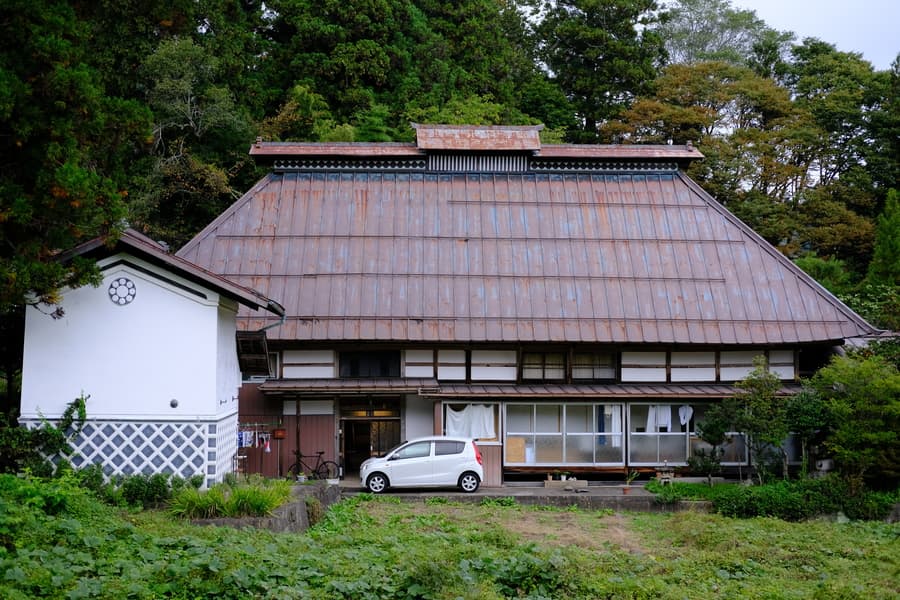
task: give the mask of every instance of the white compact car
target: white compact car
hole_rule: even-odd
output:
[[[441,487],[458,486],[462,491],[470,493],[478,489],[483,478],[482,455],[473,439],[450,437],[434,436],[404,442],[381,457],[367,459],[361,464],[360,475],[363,484],[371,493],[381,493],[389,487]]]

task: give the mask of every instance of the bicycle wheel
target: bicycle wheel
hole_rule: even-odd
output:
[[[336,462],[330,461],[324,461],[316,470],[316,477],[319,479],[338,479],[339,468]]]

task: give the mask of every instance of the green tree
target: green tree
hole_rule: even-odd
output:
[[[873,138],[871,116],[877,114],[884,101],[883,80],[859,54],[839,51],[832,45],[810,37],[792,49],[792,61],[786,77],[797,109],[806,115],[805,142],[797,156],[808,172],[809,182],[795,192],[801,239],[820,256],[844,259],[858,281],[864,274],[872,252],[874,236],[874,220],[882,192],[876,189],[868,166]]]
[[[540,46],[540,56],[553,75],[553,79],[570,99],[579,121],[578,128],[569,134],[572,141],[593,142],[601,140],[600,126],[626,109],[635,97],[647,93],[665,56],[662,40],[653,28],[659,18],[656,0],[556,0],[544,2],[536,31]]]
[[[160,41],[176,36],[191,36],[198,24],[198,2],[194,0],[93,0],[89,2],[70,2],[72,13],[71,17],[85,32],[85,37],[78,42],[87,62],[96,69],[99,82],[111,95],[131,99],[141,98],[143,82],[139,74],[140,65],[146,57],[154,52]]]
[[[897,368],[876,355],[865,358],[855,357],[836,357],[810,380],[810,385],[828,406],[833,427],[824,443],[834,459],[839,471],[859,489],[864,482],[876,488],[894,489],[900,481],[900,373]]]
[[[691,64],[706,61],[722,61],[737,65],[744,65],[754,46],[762,40],[769,29],[763,20],[757,17],[755,11],[734,8],[729,0],[678,0],[668,12],[668,17],[658,28],[671,62]]]
[[[453,98],[441,107],[433,107],[408,112],[409,119],[414,122],[464,125],[520,125],[533,124],[532,120],[517,111],[511,111],[504,105],[494,102],[489,98],[476,96],[465,98]]]
[[[888,190],[898,188],[900,180],[900,53],[898,53],[889,70],[875,73],[872,84],[872,93],[875,100],[873,108],[867,115],[867,124],[870,136],[868,144],[864,146],[865,170],[871,180],[871,185],[878,191],[879,197],[883,199]]]
[[[517,9],[515,2],[490,0],[459,0],[452,2],[433,0],[420,0],[414,4],[422,13],[435,36],[423,50],[435,50],[437,55],[416,57],[420,72],[428,74],[435,65],[448,70],[448,77],[442,80],[434,80],[431,76],[422,77],[424,102],[412,97],[408,103],[411,108],[443,107],[444,103],[462,98],[482,97],[509,108],[520,108],[522,88],[529,86],[540,86],[547,81],[536,65],[533,40],[530,36],[523,16]],[[548,89],[545,101],[553,101],[552,90]]]
[[[872,282],[883,283],[900,289],[900,193],[893,189],[888,192],[883,212],[878,216],[875,236],[874,253],[868,268],[868,279]]]
[[[252,136],[250,124],[244,113],[236,104],[230,90],[219,81],[218,61],[205,49],[188,38],[173,38],[161,42],[156,51],[145,60],[142,69],[147,85],[147,101],[154,114],[153,145],[154,162],[152,169],[144,178],[139,195],[131,204],[131,217],[147,233],[177,245],[185,242],[197,231],[213,219],[240,194],[232,182],[240,168],[250,165],[244,149]]]
[[[833,258],[823,259],[813,254],[809,254],[796,258],[793,262],[804,271],[833,294],[839,295],[848,291],[851,287],[850,275],[843,261]]]
[[[768,371],[765,356],[757,356],[754,360],[754,369],[746,378],[737,383],[735,397],[740,407],[736,419],[736,427],[748,436],[751,464],[755,471],[760,485],[767,480],[773,456],[781,459],[783,476],[787,478],[787,455],[782,445],[787,438],[789,433],[785,399],[777,395],[782,385],[778,376]]]
[[[808,473],[810,460],[810,449],[812,445],[821,440],[831,423],[827,405],[815,391],[806,387],[799,393],[785,399],[785,416],[787,428],[800,444],[801,450],[801,475],[805,477]]]
[[[814,170],[818,182],[827,184],[859,163],[868,142],[867,114],[879,104],[874,69],[857,53],[838,51],[833,45],[814,38],[807,38],[792,50],[793,59],[787,78],[797,105],[808,112],[819,132],[810,168]]]
[[[327,103],[325,99],[305,85],[296,85],[291,89],[288,99],[278,110],[276,114],[265,119],[259,127],[259,134],[268,141],[318,141],[320,132],[325,125],[334,123]]]
[[[382,96],[406,87],[419,91],[419,85],[412,78],[416,73],[413,63],[413,39],[428,39],[431,34],[420,14],[410,3],[399,0],[327,0],[314,2],[307,0],[276,0],[265,4],[272,15],[267,33],[272,43],[271,63],[268,71],[275,87],[287,90],[296,85],[305,85],[325,99],[331,112],[340,120],[346,122],[355,114],[369,109]]]
[[[91,263],[78,260],[64,264],[52,258],[57,252],[99,235],[114,237],[124,215],[124,180],[116,169],[135,148],[140,148],[147,131],[148,114],[135,104],[106,95],[96,70],[89,66],[85,52],[89,30],[80,23],[67,3],[11,1],[3,4],[0,14],[0,110],[0,276],[0,314],[26,304],[51,308],[59,301],[58,289],[96,281],[97,271]]]
[[[735,398],[725,398],[720,402],[709,407],[704,414],[702,419],[697,422],[696,429],[697,436],[704,442],[710,445],[710,449],[701,448],[693,452],[688,462],[692,469],[706,475],[708,484],[712,486],[712,476],[721,470],[721,462],[723,454],[723,446],[731,441],[730,432],[735,431],[735,423],[740,421],[741,407]]]

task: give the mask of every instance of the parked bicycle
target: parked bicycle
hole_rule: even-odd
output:
[[[305,458],[315,458],[311,455],[303,455],[298,451],[293,451],[297,461],[289,467],[287,472],[291,478],[296,480],[302,474],[311,479],[334,479],[338,478],[339,472],[339,468],[336,462],[328,460],[323,460],[324,451],[318,451],[315,457],[317,461],[312,466],[303,460]]]

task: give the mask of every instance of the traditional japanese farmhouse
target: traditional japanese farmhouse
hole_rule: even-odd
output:
[[[208,486],[233,470],[238,436],[237,399],[241,378],[236,345],[236,315],[240,305],[250,314],[259,309],[282,315],[281,306],[255,291],[235,284],[172,255],[163,247],[133,230],[127,230],[114,245],[108,246],[100,238],[84,244],[59,257],[63,261],[78,257],[96,261],[102,276],[101,285],[63,290],[60,305],[65,313],[58,319],[30,309],[26,317],[20,424],[30,427],[59,418],[69,402],[82,394],[88,395],[86,424],[73,442],[72,463],[78,468],[94,463],[102,465],[107,475],[167,473],[185,477],[203,475]]]
[[[298,446],[305,456],[322,451],[348,474],[402,440],[434,432],[476,436],[485,458],[485,486],[562,469],[589,477],[631,469],[683,465],[700,443],[693,431],[709,405],[734,394],[734,382],[747,376],[757,355],[784,381],[784,394],[796,390],[799,377],[813,373],[845,339],[873,333],[873,328],[790,262],[685,175],[682,168],[703,156],[691,146],[585,146],[541,144],[538,127],[474,127],[417,125],[415,143],[341,144],[255,143],[250,155],[272,166],[269,174],[178,252],[178,256],[284,304],[284,317],[241,308],[237,319],[246,365],[240,397],[240,467],[272,474],[285,470]],[[726,464],[746,462],[745,441],[738,435],[728,449]]]

